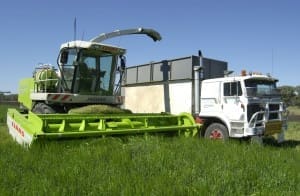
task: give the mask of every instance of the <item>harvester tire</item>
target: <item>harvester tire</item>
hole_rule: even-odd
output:
[[[39,114],[51,114],[55,113],[55,110],[53,109],[49,106],[44,103],[37,103],[32,110],[32,112]]]
[[[210,125],[209,125],[205,131],[204,137],[208,139],[217,140],[227,140],[229,137],[228,131],[226,127],[223,124],[219,123],[214,123]]]

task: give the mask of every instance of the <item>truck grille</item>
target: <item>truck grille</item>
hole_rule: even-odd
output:
[[[272,120],[279,119],[279,111],[280,107],[279,104],[269,104],[269,112],[270,112],[269,116],[269,120]]]
[[[249,122],[251,118],[256,112],[263,111],[266,109],[259,104],[250,104],[248,105],[247,106],[247,118],[248,122]],[[258,120],[262,120],[263,118],[263,114],[259,114],[258,116]]]
[[[257,112],[261,111],[265,111],[265,108],[260,104],[249,104],[247,107],[247,118],[248,122],[249,122],[252,116]],[[266,119],[270,120],[274,120],[279,119],[279,115],[280,105],[278,104],[269,104],[269,117]],[[258,116],[258,120],[262,120],[263,118],[263,114],[259,114]]]

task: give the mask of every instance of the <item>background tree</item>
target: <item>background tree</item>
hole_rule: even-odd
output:
[[[287,105],[288,106],[296,105],[295,104],[295,99],[297,96],[295,92],[295,87],[289,86],[282,86],[280,87],[279,87],[281,95],[283,100]]]
[[[296,97],[295,95],[294,101],[296,106],[300,107],[300,86],[299,85],[295,87],[295,91]]]

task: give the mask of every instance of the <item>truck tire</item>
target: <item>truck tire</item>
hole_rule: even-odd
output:
[[[49,106],[44,103],[38,103],[33,107],[32,112],[38,114],[51,114],[55,113],[55,110],[53,109]]]
[[[214,123],[210,125],[209,125],[205,131],[204,137],[208,139],[217,140],[227,140],[229,137],[228,131],[226,127],[223,124],[219,123]]]

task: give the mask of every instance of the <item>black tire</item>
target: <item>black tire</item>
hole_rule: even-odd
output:
[[[227,140],[229,137],[228,131],[226,127],[223,124],[219,123],[213,123],[207,127],[205,131],[204,138],[215,140]]]
[[[42,114],[51,114],[56,113],[54,109],[44,103],[38,103],[33,107],[32,111],[33,113]]]

